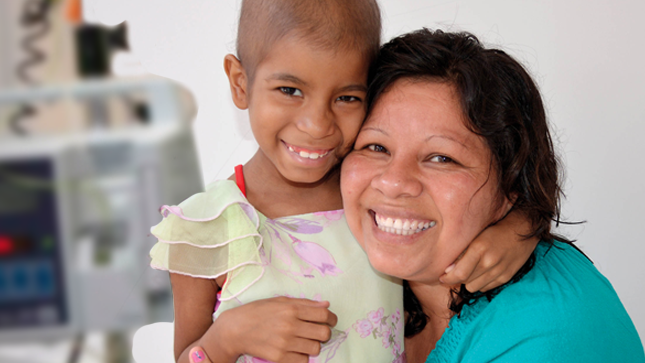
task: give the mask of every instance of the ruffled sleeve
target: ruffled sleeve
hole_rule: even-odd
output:
[[[260,257],[260,251],[262,247],[262,237],[259,232],[259,217],[257,211],[249,204],[233,181],[224,180],[214,182],[208,186],[205,192],[193,195],[178,206],[165,206],[160,210],[164,218],[158,225],[151,228],[151,233],[159,240],[150,251],[152,268],[195,277],[212,279],[228,273],[227,286],[232,278],[236,279],[237,292],[225,286],[222,292],[221,301],[231,299],[245,290],[262,276],[263,268]]]

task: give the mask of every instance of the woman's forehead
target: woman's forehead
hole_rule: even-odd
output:
[[[418,81],[403,79],[397,81],[389,87],[376,102],[365,123],[364,130],[371,127],[388,128],[402,130],[409,130],[413,127],[424,130],[446,131],[451,130],[466,134],[473,134],[466,126],[465,117],[461,108],[459,98],[454,86],[446,82]]]

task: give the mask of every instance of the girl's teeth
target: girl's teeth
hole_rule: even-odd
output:
[[[288,150],[291,152],[298,154],[299,156],[303,158],[307,158],[315,160],[319,158],[321,158],[325,156],[329,153],[329,151],[323,152],[325,153],[312,152],[310,153],[306,151],[301,151],[297,152],[292,146],[288,146]]]

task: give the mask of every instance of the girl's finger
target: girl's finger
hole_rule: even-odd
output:
[[[478,264],[480,255],[473,253],[465,253],[464,255],[459,257],[454,263],[447,268],[445,272],[440,278],[441,283],[448,285],[458,285],[464,283],[470,279]]]
[[[477,278],[472,281],[465,284],[466,289],[471,292],[479,291],[484,292],[501,285],[499,281],[499,277],[491,271],[490,273],[486,273]]]
[[[320,353],[321,347],[321,342],[316,340],[307,339],[301,338],[296,338],[292,341],[292,345],[288,350],[294,353],[303,354],[309,356],[316,356]]]
[[[301,305],[298,309],[296,317],[300,320],[305,321],[317,323],[325,324],[332,327],[335,326],[338,320],[337,316],[327,308],[320,306],[319,307],[313,306]]]
[[[297,325],[297,337],[313,341],[322,342],[328,341],[331,337],[332,332],[330,326],[323,324],[307,322],[303,322]]]
[[[198,346],[194,346],[190,351],[189,354],[190,362],[193,363],[212,363],[211,361],[205,353],[203,348]]]

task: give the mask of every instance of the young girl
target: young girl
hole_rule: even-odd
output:
[[[380,45],[380,13],[375,0],[346,1],[247,0],[242,3],[237,45],[239,58],[228,54],[224,63],[236,107],[249,110],[250,123],[260,150],[243,166],[237,167],[233,177],[210,184],[204,192],[191,197],[179,205],[161,209],[165,219],[151,231],[159,240],[151,252],[152,267],[171,271],[175,313],[175,355],[178,362],[188,362],[191,347],[195,363],[208,356],[214,362],[388,362],[403,361],[403,306],[401,281],[375,272],[345,223],[339,186],[339,164],[351,148],[363,120],[368,68]],[[448,282],[467,281],[468,287],[487,288],[504,283],[522,265],[511,265],[508,250],[527,259],[534,244],[515,242],[522,238],[513,231],[522,229],[525,221],[512,218],[486,231],[457,265],[445,266],[457,276],[446,276]],[[431,223],[399,224],[391,227],[403,234],[434,227]],[[395,120],[405,127],[405,120]]]

